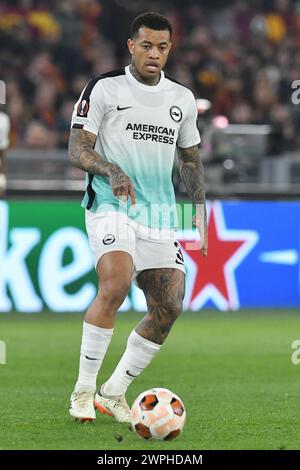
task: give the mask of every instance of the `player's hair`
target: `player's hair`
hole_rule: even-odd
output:
[[[163,30],[167,30],[170,32],[170,36],[172,36],[173,29],[171,24],[167,18],[159,14],[152,12],[147,12],[138,16],[132,21],[131,26],[131,38],[135,38],[138,34],[139,29],[142,27],[146,27],[150,29],[159,31]]]

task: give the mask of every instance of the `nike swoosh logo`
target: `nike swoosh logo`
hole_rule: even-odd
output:
[[[126,374],[130,376],[135,378],[136,377],[138,376],[131,374],[129,370],[126,370]]]
[[[184,262],[180,261],[177,259],[175,260],[176,264],[184,265]]]
[[[86,359],[91,360],[97,360],[97,358],[93,358],[86,356],[85,355]]]
[[[119,111],[128,109],[132,108],[132,106],[128,107],[120,107],[118,104],[117,110]]]

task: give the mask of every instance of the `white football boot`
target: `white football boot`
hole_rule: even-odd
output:
[[[119,396],[104,396],[102,391],[103,385],[98,391],[95,396],[94,402],[94,406],[103,414],[107,414],[115,418],[116,421],[120,423],[131,423],[131,419],[130,408],[125,398],[125,395]]]
[[[93,389],[87,389],[78,390],[73,392],[70,399],[70,407],[69,412],[72,417],[76,420],[85,421],[92,421],[96,419],[96,417],[93,399],[94,399],[94,393]]]

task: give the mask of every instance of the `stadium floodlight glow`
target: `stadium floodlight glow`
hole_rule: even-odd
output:
[[[212,108],[212,104],[209,100],[205,99],[196,99],[196,103],[198,112],[198,114],[202,114]]]
[[[229,121],[227,117],[226,116],[218,115],[220,116],[216,116],[213,120],[214,127],[215,127],[219,129],[225,129],[229,125]]]

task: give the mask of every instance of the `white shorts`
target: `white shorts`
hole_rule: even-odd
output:
[[[102,255],[109,252],[116,251],[124,251],[128,253],[132,256],[134,268],[132,275],[133,280],[141,271],[148,269],[161,268],[175,268],[185,273],[185,268],[184,261],[179,242],[176,240],[174,230],[161,230],[150,228],[135,222],[125,214],[118,212],[108,212],[92,213],[86,209],[86,227],[90,245],[93,256],[95,269]]]

